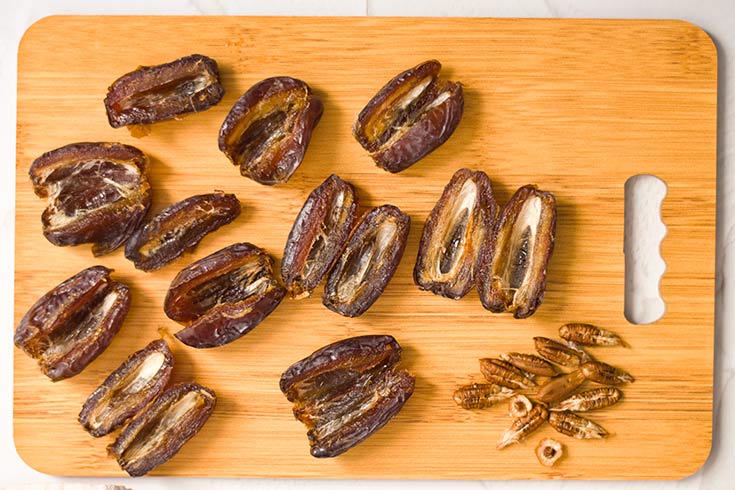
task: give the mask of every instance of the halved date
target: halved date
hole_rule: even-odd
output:
[[[363,441],[390,421],[400,410],[414,391],[414,377],[406,371],[397,369],[401,353],[401,347],[391,335],[368,335],[345,339],[321,348],[306,358],[290,366],[283,374],[280,381],[280,389],[294,405],[293,411],[296,418],[306,425],[312,456],[320,458],[337,456]]]
[[[79,415],[79,423],[94,437],[101,437],[115,430],[141,410],[152,400],[162,392],[169,380],[174,362],[173,356],[165,341],[158,339],[130,356],[114,371],[106,379],[87,399]]]
[[[331,310],[348,317],[354,317],[363,314],[380,296],[395,272],[404,251],[410,226],[410,217],[393,205],[384,205],[373,209],[365,215],[356,227],[339,259],[329,273],[323,296],[323,304]]]
[[[135,477],[144,475],[172,458],[186,442],[199,432],[213,411],[216,403],[216,395],[212,390],[195,383],[191,382],[176,385],[168,389],[143,411],[134,417],[117,439],[108,449],[109,453],[116,458],[119,465],[131,476]]]
[[[93,243],[92,251],[95,256],[107,254],[123,244],[140,224],[149,208],[151,200],[150,186],[146,177],[148,158],[138,148],[117,143],[85,143],[71,144],[45,153],[32,163],[29,173],[36,194],[49,200],[42,217],[43,235],[54,245],[63,246]]]
[[[241,212],[240,202],[234,194],[226,194],[220,190],[210,194],[196,195],[169,206],[136,231],[127,242],[125,249],[125,257],[132,261],[137,269],[148,271],[159,269],[179,257],[186,251],[192,249],[203,239],[205,235],[234,220]]]
[[[285,289],[275,280],[273,272],[273,260],[263,249],[248,243],[237,243],[220,250],[191,264],[178,273],[170,285],[164,304],[164,310],[168,317],[187,326],[174,335],[182,342],[193,347],[200,348],[220,346],[238,339],[254,328],[275,309],[285,294]]]
[[[495,228],[493,239],[487,241],[483,248],[477,286],[483,306],[493,312],[511,311],[515,318],[525,318],[533,314],[542,302],[545,290],[547,265],[553,251],[556,216],[555,196],[548,192],[541,191],[534,185],[526,185],[517,190],[502,211]]]
[[[460,169],[454,175],[430,214],[424,226],[413,276],[415,282],[420,288],[451,299],[459,299],[466,295],[474,285],[476,265],[482,243],[492,231],[492,224],[497,214],[498,207],[493,197],[489,178],[484,172]]]
[[[301,164],[312,134],[322,115],[323,105],[304,81],[282,76],[265,79],[244,93],[234,105],[222,125],[219,134],[219,148],[235,166],[239,166],[241,174],[265,185],[270,185],[286,182]]]
[[[371,156],[378,166],[392,173],[397,173],[409,167],[444,143],[452,134],[461,120],[464,103],[462,84],[437,78],[442,66],[437,60],[429,60],[399,74],[386,84],[367,104],[358,116],[353,128],[353,135]]]
[[[130,305],[130,293],[128,287],[112,280],[109,276],[112,270],[102,266],[94,266],[80,272],[60,284],[40,298],[22,318],[15,332],[14,343],[31,357],[37,359],[43,373],[55,382],[76,375],[105,350],[121,327]]]
[[[348,238],[357,214],[358,200],[352,185],[335,175],[331,175],[317,188],[308,197],[296,219],[287,240],[281,266],[281,274],[286,287],[293,298],[298,299],[310,296],[337,259]]]
[[[122,76],[113,82],[104,101],[109,123],[114,128],[131,125],[149,124],[171,119],[186,113],[203,111],[217,104],[225,94],[219,79],[219,73],[216,61],[203,55],[193,54],[167,63],[153,66],[143,66]]]

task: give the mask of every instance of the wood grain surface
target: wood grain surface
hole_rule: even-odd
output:
[[[123,475],[104,449],[113,438],[92,439],[76,422],[79,409],[93,388],[129,354],[164,334],[176,355],[175,381],[195,380],[216,390],[219,404],[208,424],[175,458],[152,474],[237,477],[509,479],[518,478],[622,479],[681,478],[696,471],[710,454],[713,369],[716,146],[716,51],[709,37],[697,26],[677,21],[351,18],[125,17],[50,17],[33,24],[21,42],[19,55],[16,191],[15,321],[48,289],[90,264],[107,265],[133,290],[133,308],[112,345],[78,377],[53,384],[40,373],[34,361],[15,349],[14,434],[19,455],[34,469],[58,475]],[[163,315],[162,302],[171,279],[184,265],[237,241],[250,241],[267,249],[279,261],[292,222],[309,192],[333,172],[356,185],[364,208],[390,202],[411,215],[411,230],[404,258],[382,297],[361,317],[348,320],[321,306],[321,287],[311,299],[286,301],[253,332],[226,347],[207,350],[188,349],[169,336],[180,327]],[[188,196],[220,189],[238,194],[244,212],[235,222],[206,237],[193,253],[154,273],[136,271],[120,250],[95,260],[88,246],[57,248],[42,238],[40,217],[46,203],[34,195],[27,174],[30,163],[45,151],[78,141],[118,141],[135,145],[150,156],[155,211]],[[458,302],[417,290],[411,276],[423,223],[452,174],[461,166],[487,171],[501,205],[521,185],[533,182],[557,195],[558,226],[545,301],[533,317],[520,321],[483,310],[474,291]],[[595,349],[593,354],[634,374],[637,382],[624,388],[624,403],[589,415],[613,434],[607,440],[579,441],[560,436],[568,452],[560,464],[550,469],[538,464],[533,449],[541,438],[558,435],[547,425],[525,442],[497,452],[495,445],[510,421],[505,406],[470,413],[452,402],[452,391],[460,384],[481,380],[477,359],[509,351],[532,351],[534,335],[555,336],[561,323],[585,320],[619,332],[632,347],[628,349]],[[304,430],[277,386],[281,371],[326,343],[369,332],[393,334],[405,349],[403,364],[416,375],[416,392],[397,417],[363,444],[332,460],[311,458]],[[384,83],[400,71],[432,57],[444,63],[443,75],[465,84],[465,116],[449,142],[398,176],[379,170],[350,134],[357,112]],[[235,100],[257,80],[284,74],[306,80],[324,101],[325,111],[302,165],[288,184],[266,188],[242,177],[217,148],[218,128]],[[151,135],[138,139],[108,126],[102,101],[112,80],[140,65],[158,64],[196,51],[219,61],[226,95],[212,110],[153,126]],[[669,186],[662,213],[668,232],[661,249],[667,268],[660,287],[668,308],[662,320],[650,325],[631,325],[624,317],[623,197],[625,180],[638,173],[656,174]]]

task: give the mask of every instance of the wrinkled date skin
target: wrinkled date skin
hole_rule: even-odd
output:
[[[235,194],[226,194],[220,190],[210,194],[196,195],[169,206],[136,231],[127,242],[125,249],[125,257],[132,261],[137,269],[148,271],[159,269],[182,255],[185,251],[193,249],[207,234],[216,230],[220,227],[233,221],[241,213],[241,205]]]
[[[556,208],[554,196],[550,193],[538,190],[535,185],[526,185],[517,190],[502,211],[495,227],[493,239],[487,241],[481,252],[481,260],[477,287],[483,307],[493,312],[510,312],[518,319],[528,317],[533,314],[542,302],[545,290],[547,265],[553,251],[556,219]]]
[[[203,55],[193,54],[164,64],[153,66],[144,66],[124,75],[112,83],[104,101],[109,123],[114,128],[131,125],[144,125],[172,119],[183,114],[204,111],[217,104],[224,95],[224,89],[220,83],[218,67],[216,61]]]
[[[332,175],[309,195],[294,223],[285,246],[281,269],[283,281],[291,296],[296,299],[308,297],[321,281],[337,259],[345,244],[356,218],[358,206],[358,200],[353,186],[336,176]]]
[[[105,350],[121,327],[130,305],[130,293],[128,287],[111,279],[109,274],[113,271],[102,266],[94,266],[80,272],[60,284],[40,298],[22,318],[15,332],[14,343],[31,357],[37,359],[43,373],[54,382],[76,375]]]
[[[104,382],[93,392],[84,404],[79,416],[79,423],[94,437],[101,437],[115,430],[140,411],[152,400],[161,393],[169,381],[174,363],[174,358],[165,341],[157,340],[150,343],[145,348],[134,353],[106,378]]]
[[[407,371],[396,369],[401,355],[401,347],[391,335],[368,335],[345,339],[326,346],[288,368],[283,374],[280,381],[280,389],[294,405],[293,411],[296,418],[307,426],[312,456],[319,458],[338,456],[363,441],[390,421],[401,409],[413,392],[415,380]]]
[[[109,453],[116,458],[119,465],[131,476],[136,477],[144,475],[172,458],[186,442],[199,432],[213,411],[216,403],[216,396],[213,390],[191,382],[176,385],[168,389],[143,411],[134,417],[124,429],[115,442],[108,449]]]
[[[164,310],[168,317],[187,326],[174,336],[190,347],[203,348],[220,346],[238,339],[254,328],[277,307],[287,291],[275,280],[273,272],[273,260],[263,249],[248,243],[237,243],[216,252],[187,266],[172,281],[164,303]]]
[[[259,82],[242,95],[232,108],[221,127],[219,135],[219,148],[235,166],[239,166],[241,174],[263,185],[271,185],[287,182],[302,162],[312,134],[322,115],[323,105],[304,81],[288,77],[272,77]]]
[[[451,299],[459,299],[466,295],[474,285],[476,264],[482,243],[492,231],[492,225],[497,215],[498,207],[493,197],[489,178],[484,172],[460,169],[453,176],[425,223],[420,243],[418,255],[414,271],[414,281],[420,288]]]
[[[442,64],[435,60],[429,60],[401,73],[391,80],[372,98],[358,116],[353,128],[353,135],[381,168],[392,173],[403,171],[440,146],[451,136],[461,120],[464,103],[463,91],[460,83],[438,79]]]
[[[47,240],[57,246],[64,246],[93,243],[92,252],[96,257],[112,252],[126,241],[143,220],[151,202],[150,186],[146,177],[148,159],[138,148],[117,143],[85,143],[71,144],[45,153],[32,163],[29,172],[36,195],[48,199],[48,205],[42,216],[43,233]]]
[[[368,212],[357,225],[340,257],[328,275],[323,296],[323,304],[331,310],[348,317],[355,317],[364,313],[380,296],[395,272],[404,251],[410,226],[410,217],[393,205],[383,205]]]

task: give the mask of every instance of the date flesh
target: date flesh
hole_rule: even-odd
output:
[[[378,166],[393,174],[406,169],[443,144],[452,134],[461,120],[464,103],[463,91],[460,83],[439,79],[441,64],[435,60],[429,60],[399,74],[386,84],[367,104],[358,116],[353,128],[353,135],[374,160]]]
[[[130,305],[130,293],[128,287],[111,279],[109,274],[113,271],[102,266],[94,266],[80,272],[60,284],[40,298],[22,318],[15,332],[14,343],[31,357],[37,360],[43,373],[54,382],[76,375],[105,350],[121,327]]]
[[[345,339],[323,347],[304,359],[290,366],[283,374],[280,381],[280,389],[294,405],[293,411],[296,418],[306,425],[311,455],[318,458],[338,456],[363,441],[390,421],[401,409],[413,392],[415,379],[407,371],[396,368],[401,355],[401,347],[391,335],[368,335]]]
[[[254,328],[277,307],[285,294],[285,289],[277,283],[273,273],[273,260],[263,249],[248,243],[236,243],[199,260],[186,267],[175,277],[170,286],[164,304],[164,311],[168,317],[187,326],[174,335],[178,339],[189,346],[200,348],[221,346],[240,338]]]
[[[94,437],[101,437],[115,430],[140,411],[152,400],[162,392],[169,380],[174,362],[173,356],[165,341],[157,340],[150,343],[145,348],[134,353],[106,378],[104,382],[92,393],[84,404],[79,416],[79,423]]]
[[[131,476],[135,477],[144,475],[172,458],[186,442],[199,432],[213,411],[216,403],[216,395],[212,390],[195,383],[191,382],[176,385],[168,389],[143,411],[134,417],[124,429],[115,442],[108,449],[109,453],[116,458],[119,465]]]
[[[322,115],[323,105],[304,81],[284,76],[265,79],[252,87],[235,103],[222,125],[219,134],[219,148],[235,166],[239,166],[241,174],[265,185],[287,182],[302,162],[312,134]]]
[[[143,66],[122,76],[113,82],[104,101],[109,123],[114,128],[131,125],[144,125],[172,119],[182,114],[204,111],[217,104],[225,94],[219,79],[219,73],[216,61],[203,55],[194,54],[166,63],[153,66]]]
[[[29,173],[36,194],[49,200],[42,217],[43,233],[48,241],[57,246],[64,246],[93,243],[92,251],[95,256],[107,254],[122,245],[130,236],[142,221],[150,205],[151,199],[150,186],[146,176],[149,159],[138,149],[128,145],[101,142],[71,144],[45,153],[32,163]]]
[[[492,230],[492,224],[497,214],[498,207],[493,197],[489,178],[484,172],[460,169],[453,176],[425,223],[419,247],[418,255],[413,274],[414,281],[420,288],[451,299],[459,299],[466,295],[474,285],[476,264],[481,246]]]
[[[125,248],[125,257],[133,262],[136,268],[145,271],[151,271],[161,268],[179,257],[185,252],[192,249],[209,233],[234,220],[241,212],[240,202],[234,194],[226,194],[220,190],[213,193],[193,196],[168,207],[150,220],[130,237]]]
[[[542,302],[546,284],[546,267],[553,251],[556,216],[555,198],[551,193],[538,190],[535,185],[526,185],[517,190],[502,211],[495,228],[493,240],[488,240],[483,248],[477,286],[483,306],[493,312],[510,312],[517,318],[526,318],[533,314]]]
[[[368,212],[357,225],[340,257],[328,275],[323,296],[323,304],[331,310],[348,317],[355,317],[364,313],[380,296],[395,272],[404,251],[410,226],[410,217],[393,205],[383,205]]]
[[[308,297],[321,281],[337,259],[345,244],[356,218],[358,202],[353,186],[336,175],[332,175],[317,188],[308,197],[297,217],[291,230],[285,248],[281,268],[281,274],[285,285],[291,296],[296,299]]]

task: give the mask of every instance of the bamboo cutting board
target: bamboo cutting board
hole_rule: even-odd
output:
[[[32,468],[58,475],[122,475],[116,463],[104,454],[112,438],[92,439],[75,419],[87,395],[129,354],[164,334],[176,356],[175,381],[196,380],[218,392],[218,406],[208,424],[175,458],[152,474],[188,476],[349,478],[601,478],[608,479],[681,478],[698,470],[710,453],[713,368],[716,145],[716,50],[707,35],[694,25],[677,21],[342,18],[128,17],[50,17],[33,24],[22,40],[19,53],[17,146],[15,324],[38,297],[63,280],[93,263],[109,266],[133,291],[133,306],[121,331],[110,347],[79,376],[54,384],[41,375],[34,361],[15,349],[14,432],[18,452]],[[310,300],[287,300],[253,332],[226,347],[207,350],[189,349],[170,337],[179,327],[163,315],[162,302],[170,280],[184,265],[237,241],[250,241],[267,249],[279,261],[292,222],[309,192],[333,172],[356,185],[364,208],[391,202],[412,216],[410,239],[398,271],[381,298],[362,318],[344,319],[321,306],[321,287]],[[153,212],[190,195],[221,189],[238,194],[244,213],[233,223],[206,237],[196,250],[158,272],[135,271],[120,250],[95,260],[87,246],[56,248],[43,239],[39,220],[46,203],[34,195],[26,173],[31,162],[45,151],[77,141],[118,141],[138,146],[152,158]],[[417,290],[411,279],[422,224],[453,173],[462,166],[487,171],[501,206],[518,186],[531,182],[557,195],[558,226],[545,301],[533,317],[520,321],[483,310],[474,291],[458,302]],[[624,388],[624,403],[589,415],[614,435],[599,441],[573,441],[545,426],[524,443],[497,452],[495,445],[509,421],[505,406],[470,413],[455,406],[451,394],[458,385],[481,380],[477,359],[509,351],[533,351],[532,336],[556,336],[558,326],[569,321],[588,321],[621,333],[631,349],[595,349],[593,354],[634,374],[637,382]],[[416,375],[416,392],[397,417],[364,443],[338,458],[318,461],[309,455],[305,431],[277,386],[284,368],[330,342],[368,333],[392,333],[405,349],[402,363]],[[349,134],[356,114],[380,87],[397,73],[431,57],[443,61],[443,75],[465,84],[465,116],[451,140],[420,163],[396,176],[380,171]],[[217,149],[218,128],[235,100],[255,82],[276,74],[305,79],[323,100],[326,109],[301,167],[287,184],[267,188],[242,177]],[[111,81],[138,66],[162,63],[197,51],[219,61],[226,95],[219,105],[208,111],[156,126],[142,140],[108,126],[102,102]],[[669,186],[661,214],[668,229],[661,251],[668,267],[660,286],[667,313],[652,325],[631,325],[624,317],[623,195],[626,179],[640,173],[655,174]],[[562,439],[567,457],[551,469],[539,465],[532,449],[546,436]]]

